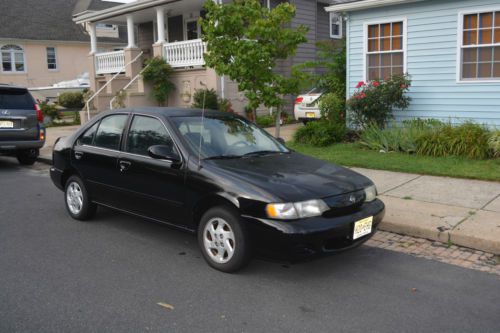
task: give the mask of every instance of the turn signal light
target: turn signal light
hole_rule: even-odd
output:
[[[40,132],[40,141],[46,140],[45,139],[45,129],[41,129]]]
[[[295,104],[300,104],[303,100],[305,98],[301,97],[298,97],[297,99],[296,97]]]

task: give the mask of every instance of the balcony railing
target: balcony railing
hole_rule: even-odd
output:
[[[178,67],[201,66],[205,64],[204,58],[204,54],[206,51],[206,44],[200,39],[196,39],[194,40],[190,40],[178,42],[169,43],[165,43],[163,47],[163,54],[166,61],[174,68]]]
[[[95,70],[96,74],[106,74],[117,73],[123,70],[125,63],[124,51],[116,51],[112,52],[98,53],[95,56]]]

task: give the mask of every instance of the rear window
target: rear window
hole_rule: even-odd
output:
[[[34,109],[34,101],[28,91],[23,89],[0,89],[0,109]]]

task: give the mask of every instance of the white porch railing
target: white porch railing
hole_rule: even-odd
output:
[[[165,43],[163,47],[163,55],[166,61],[174,68],[178,67],[197,66],[201,66],[205,64],[204,58],[204,54],[206,51],[206,44],[200,39],[196,39],[194,40],[190,40],[178,42],[169,43]]]
[[[111,52],[99,53],[95,54],[95,74],[105,74],[118,73],[123,70],[125,63],[124,50],[120,51],[115,51]]]

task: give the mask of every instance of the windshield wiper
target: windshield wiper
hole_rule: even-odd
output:
[[[204,158],[204,160],[208,160],[225,159],[235,159],[240,158],[243,156],[241,155],[214,155],[216,156],[212,156]]]
[[[261,156],[273,154],[279,154],[284,153],[284,152],[272,150],[262,150],[258,151],[255,151],[247,153],[241,156]]]

